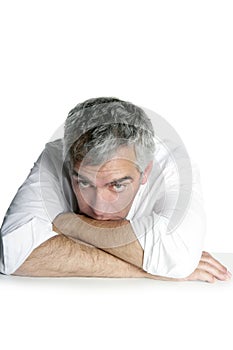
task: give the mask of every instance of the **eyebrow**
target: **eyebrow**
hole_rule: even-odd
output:
[[[119,179],[115,179],[110,182],[105,184],[105,186],[110,185],[112,185],[117,183],[121,183],[127,180],[129,180],[133,181],[133,178],[130,176],[125,176]],[[80,179],[85,181],[93,185],[93,184],[88,178],[83,175],[79,174],[77,171],[73,170],[72,175],[73,175],[79,178]]]
[[[73,176],[78,177],[78,178],[87,182],[91,184],[93,183],[86,177],[78,173],[77,171],[73,170],[72,173]]]
[[[130,176],[126,176],[119,179],[116,179],[106,184],[107,185],[109,185],[123,182],[127,180],[132,180],[134,179]]]

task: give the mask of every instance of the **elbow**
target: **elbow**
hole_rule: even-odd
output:
[[[7,259],[4,259],[3,255],[1,258],[0,267],[0,273],[4,275],[14,275],[18,274],[16,273],[17,271],[17,267],[12,265],[8,263]]]

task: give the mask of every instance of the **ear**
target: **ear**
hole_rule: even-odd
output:
[[[143,173],[142,179],[141,180],[141,184],[145,184],[146,183],[148,178],[153,166],[153,161],[150,161],[146,168],[145,169]]]

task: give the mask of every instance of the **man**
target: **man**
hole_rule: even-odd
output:
[[[197,171],[190,163],[184,149],[175,143],[163,142],[156,137],[150,120],[144,110],[130,103],[114,98],[99,98],[88,100],[77,105],[69,114],[66,121],[63,138],[48,143],[25,182],[19,189],[6,215],[1,229],[2,239],[1,273],[28,276],[82,276],[105,277],[146,277],[155,279],[198,280],[213,282],[217,279],[226,281],[231,276],[227,269],[210,255],[202,250],[205,222],[201,201],[201,195]]]

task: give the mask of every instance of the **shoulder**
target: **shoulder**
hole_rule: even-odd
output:
[[[55,155],[60,156],[62,157],[63,149],[63,139],[56,139],[56,140],[49,142],[45,144],[45,147],[43,152],[51,155]]]
[[[45,147],[41,155],[40,164],[42,170],[47,170],[51,172],[52,173],[60,173],[64,165],[63,156],[63,139],[58,139],[51,142],[46,143]]]

